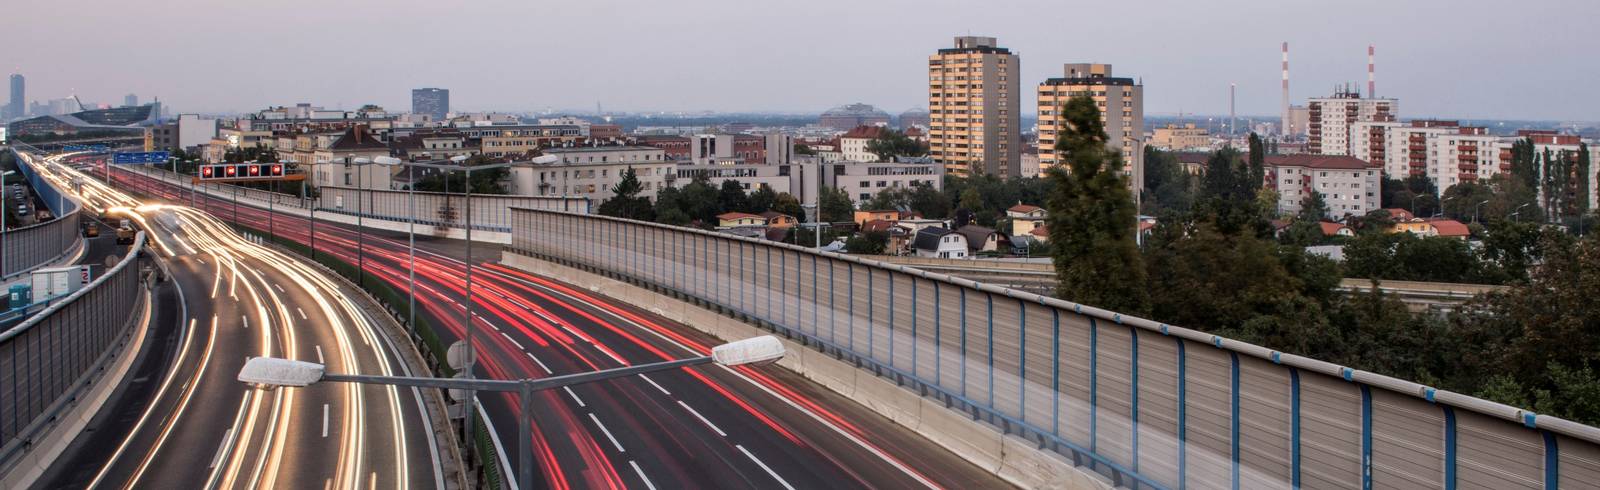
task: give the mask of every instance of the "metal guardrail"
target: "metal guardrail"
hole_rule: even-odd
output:
[[[40,199],[50,205],[52,212],[57,218],[49,221],[6,231],[0,237],[0,278],[10,278],[30,271],[60,258],[76,249],[78,241],[82,239],[79,227],[81,206],[72,199],[65,198],[61,191],[50,186],[31,167],[31,155],[12,149],[17,158],[19,171],[28,180]]]
[[[1285,487],[1412,487],[1563,488],[1591,486],[1600,472],[1600,429],[1476,398],[1096,308],[895,265],[777,243],[609,217],[514,209],[512,252],[594,271],[694,300],[757,323],[822,352],[837,356],[955,410],[1061,454],[1124,485],[1179,489],[1189,484],[1238,488]]]
[[[59,300],[20,324],[0,333],[0,469],[26,451],[102,371],[117,347],[124,342],[136,308],[140,303],[141,273],[136,265],[146,234],[140,232],[126,257],[83,288]]]

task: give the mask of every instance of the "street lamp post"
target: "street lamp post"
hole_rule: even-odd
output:
[[[358,208],[357,215],[358,221],[357,225],[358,237],[358,263],[357,274],[358,284],[364,288],[364,231],[363,216],[366,210],[361,203],[361,194],[365,192],[363,171],[360,166],[371,164],[372,160],[366,157],[357,157],[353,161],[357,166],[357,178],[358,190],[355,200]]]
[[[361,375],[326,373],[324,364],[265,357],[249,358],[236,377],[239,381],[269,389],[277,387],[304,387],[323,381],[465,390],[469,393],[477,391],[517,392],[520,406],[518,446],[517,486],[522,489],[533,489],[533,460],[531,436],[532,428],[533,394],[538,391],[568,387],[573,385],[713,363],[725,366],[773,363],[785,355],[785,349],[781,341],[772,336],[759,336],[713,347],[711,355],[705,356],[535,379],[507,380],[489,380]]]
[[[1483,205],[1489,202],[1489,200],[1484,200],[1474,205],[1474,217],[1473,222],[1478,224],[1479,220],[1479,211]]]
[[[3,260],[5,247],[9,242],[5,237],[6,233],[5,213],[6,215],[9,208],[6,208],[3,193],[0,193],[0,272],[5,272]],[[3,182],[5,177],[17,173],[14,171],[5,171],[0,174],[0,182]]]
[[[1515,223],[1520,221],[1518,218],[1520,214],[1520,209],[1524,208],[1533,204],[1534,203],[1526,203],[1522,205],[1515,208],[1514,212],[1509,215]]]
[[[414,194],[415,180],[415,170],[411,169],[407,187],[408,203],[408,271],[409,276],[408,291],[408,327],[414,334],[416,329],[415,316],[416,305],[415,300],[415,223],[416,219]],[[387,166],[403,165],[403,161],[395,157],[385,156],[374,159],[375,163]]]
[[[1444,199],[1440,201],[1439,208],[1434,215],[1434,217],[1441,217],[1444,213],[1444,204],[1460,196],[1453,196]]]

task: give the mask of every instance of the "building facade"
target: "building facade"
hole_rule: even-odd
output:
[[[1073,96],[1087,96],[1094,100],[1100,112],[1108,138],[1108,146],[1123,157],[1123,174],[1128,177],[1136,193],[1143,187],[1143,87],[1131,78],[1112,76],[1112,66],[1108,64],[1066,64],[1064,68],[1064,77],[1048,79],[1038,86],[1039,144],[1040,167],[1045,168],[1067,163],[1062,160],[1055,147],[1060,133],[1064,128],[1061,119],[1061,109]]]
[[[955,38],[955,47],[940,50],[929,58],[929,130],[930,156],[954,175],[993,174],[1003,177],[1017,176],[1020,172],[1021,137],[1020,116],[1020,58],[1008,49],[998,46],[995,37],[962,36]]]
[[[661,148],[630,146],[611,146],[588,148],[557,148],[546,150],[544,154],[559,157],[558,161],[548,164],[522,163],[511,167],[511,192],[520,195],[585,197],[598,204],[614,196],[613,189],[620,182],[625,171],[632,168],[641,185],[640,196],[654,199],[660,190],[670,186],[676,179],[676,163],[668,160]]]
[[[1180,151],[1202,149],[1207,149],[1210,145],[1210,137],[1208,131],[1204,128],[1200,128],[1190,122],[1181,126],[1174,124],[1168,124],[1163,127],[1153,129],[1149,145],[1159,148],[1174,151]]]
[[[875,162],[882,160],[880,156],[867,150],[870,143],[883,135],[885,128],[878,126],[859,126],[840,136],[839,145],[844,160],[855,162]]]
[[[1331,97],[1310,99],[1308,105],[1308,153],[1324,155],[1348,155],[1350,151],[1350,133],[1354,123],[1365,121],[1391,121],[1397,119],[1398,103],[1397,99],[1381,98],[1362,98],[1359,92],[1340,90]]]
[[[25,77],[20,74],[12,74],[9,79],[9,97],[7,106],[1,118],[6,119],[17,119],[27,116],[27,106],[25,88]]]
[[[865,103],[855,103],[832,108],[822,114],[819,119],[819,125],[841,131],[847,131],[858,126],[879,126],[888,125],[890,121],[889,114]]]
[[[1382,175],[1381,166],[1351,156],[1309,155],[1267,155],[1265,159],[1265,185],[1276,190],[1279,196],[1278,211],[1281,215],[1298,213],[1304,200],[1313,192],[1321,193],[1328,209],[1326,218],[1338,219],[1348,216],[1359,216],[1379,208]]]
[[[412,90],[412,108],[411,112],[421,114],[428,114],[436,120],[443,120],[450,111],[449,89],[436,88],[421,88]]]

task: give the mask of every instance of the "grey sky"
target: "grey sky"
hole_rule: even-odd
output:
[[[1600,78],[1600,0],[1339,1],[1251,0],[1084,2],[1075,1],[831,0],[784,2],[753,0],[535,2],[523,0],[422,1],[302,0],[223,2],[212,0],[51,0],[14,2],[7,6],[6,39],[0,65],[27,75],[31,101],[64,96],[75,90],[85,100],[118,103],[127,92],[160,97],[181,111],[234,111],[301,102],[350,107],[369,102],[408,110],[410,87],[449,87],[457,109],[592,108],[596,101],[617,110],[817,111],[857,100],[894,112],[925,104],[927,56],[962,34],[994,36],[1022,56],[1024,107],[1032,106],[1034,87],[1069,61],[1113,62],[1117,74],[1144,79],[1148,113],[1227,113],[1227,84],[1237,82],[1240,114],[1277,114],[1279,42],[1291,42],[1292,99],[1328,94],[1336,82],[1365,82],[1365,45],[1378,45],[1378,94],[1401,98],[1401,116],[1600,120],[1600,98],[1593,93]]]

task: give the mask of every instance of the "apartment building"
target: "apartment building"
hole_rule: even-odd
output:
[[[1350,149],[1351,129],[1355,123],[1365,121],[1393,121],[1398,115],[1398,100],[1390,98],[1363,98],[1358,91],[1340,89],[1330,97],[1310,99],[1308,105],[1308,153],[1324,155],[1349,155]]]
[[[1087,96],[1093,99],[1100,111],[1108,138],[1108,146],[1122,156],[1124,165],[1123,171],[1137,192],[1143,183],[1143,87],[1130,77],[1112,77],[1112,64],[1064,64],[1064,77],[1047,79],[1038,86],[1039,141],[1038,145],[1041,170],[1064,163],[1055,148],[1059,131],[1064,129],[1061,120],[1061,109],[1073,96]]]
[[[855,162],[876,162],[882,158],[878,155],[868,151],[868,147],[872,141],[883,135],[885,128],[878,126],[857,126],[839,137],[839,144],[844,160]]]
[[[1428,176],[1433,165],[1430,161],[1429,142],[1435,136],[1458,133],[1460,129],[1458,121],[1440,120],[1414,120],[1401,125],[1385,127],[1383,159],[1374,162],[1383,162],[1385,174],[1388,178],[1403,179],[1412,176]]]
[[[749,162],[762,163],[766,162],[766,139],[762,136],[722,133],[717,134],[698,134],[690,137],[688,159],[699,165],[745,163]]]
[[[1348,155],[1363,159],[1371,163],[1382,163],[1387,162],[1388,146],[1388,137],[1392,128],[1405,126],[1405,124],[1391,119],[1376,121],[1359,121],[1351,124]]]
[[[1278,213],[1293,214],[1301,211],[1301,203],[1313,192],[1321,193],[1328,209],[1328,219],[1336,219],[1353,215],[1363,215],[1372,210],[1379,209],[1381,186],[1381,165],[1348,156],[1314,155],[1270,155],[1265,157],[1265,184],[1279,193]]]
[[[954,38],[954,47],[940,50],[929,58],[929,116],[930,156],[950,173],[960,175],[988,173],[1006,177],[1019,175],[1021,149],[1019,56],[998,45],[995,37],[962,36]]]
[[[840,162],[821,165],[822,184],[845,191],[857,208],[884,190],[924,185],[931,186],[935,189],[941,189],[946,168],[942,165],[921,163],[855,162]],[[815,202],[814,189],[807,189],[796,185],[802,203]]]
[[[1461,126],[1454,132],[1433,135],[1428,140],[1428,158],[1427,175],[1441,193],[1451,186],[1461,183],[1487,180],[1496,174],[1510,171],[1509,153],[1510,143],[1503,138],[1489,134],[1485,127]],[[1507,150],[1507,159],[1501,160],[1502,148]]]
[[[519,195],[587,197],[597,204],[613,197],[612,191],[627,169],[632,168],[641,184],[641,196],[654,199],[658,191],[669,186],[676,177],[676,163],[667,159],[663,150],[651,147],[631,146],[605,146],[601,147],[555,148],[545,150],[543,154],[558,157],[557,161],[549,164],[519,163],[511,167],[511,193]]]
[[[1153,129],[1149,144],[1155,147],[1172,151],[1201,150],[1210,148],[1210,137],[1208,131],[1204,128],[1200,128],[1192,123],[1187,123],[1181,126],[1174,124],[1168,124],[1163,127]]]

